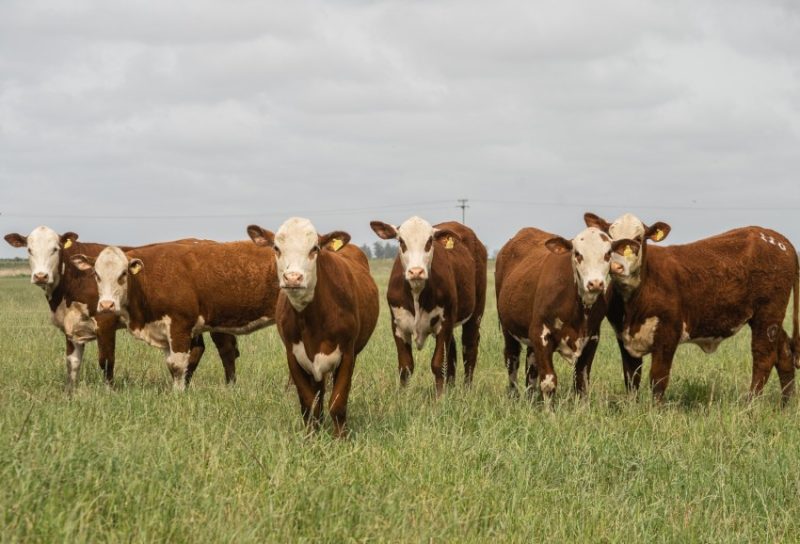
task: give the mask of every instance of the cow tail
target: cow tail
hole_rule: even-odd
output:
[[[792,345],[792,349],[795,367],[800,368],[800,288],[800,254],[796,254],[796,261],[797,265],[795,271],[795,277],[793,293],[793,322]]]

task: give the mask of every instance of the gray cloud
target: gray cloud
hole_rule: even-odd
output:
[[[674,242],[686,241],[748,223],[777,228],[800,244],[800,145],[800,10],[793,1],[617,1],[597,3],[571,1],[199,2],[5,1],[0,26],[0,230],[27,232],[40,223],[79,232],[84,239],[132,244],[190,236],[224,239],[244,238],[244,225],[254,221],[274,229],[290,214],[308,215],[320,229],[347,228],[358,242],[373,242],[368,220],[378,218],[398,223],[415,212],[435,222],[456,217],[455,198],[471,198],[468,221],[490,247],[497,248],[521,226],[534,225],[569,236],[578,231],[586,207],[610,218],[630,209],[647,221],[662,219],[672,223]],[[0,245],[0,257],[21,255],[9,247]]]

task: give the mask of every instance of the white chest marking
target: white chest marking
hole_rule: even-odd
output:
[[[627,351],[634,357],[642,357],[651,351],[659,321],[658,317],[651,317],[646,319],[637,333],[632,335],[629,328],[625,329],[622,333],[623,342]]]
[[[567,337],[562,338],[557,348],[557,350],[561,356],[574,365],[582,354],[587,344],[591,341],[595,341],[599,339],[598,335],[589,337],[583,337],[577,338],[575,342],[576,346],[573,351],[568,342],[569,338]]]
[[[396,335],[408,343],[412,339],[414,340],[418,349],[422,349],[428,336],[431,334],[438,335],[442,328],[444,308],[439,306],[428,312],[419,308],[418,303],[416,306],[417,312],[413,314],[407,310],[401,307],[391,307],[393,317],[396,329]],[[437,321],[432,326],[431,322],[435,320]]]
[[[341,361],[342,353],[338,345],[333,352],[328,354],[318,353],[314,356],[313,362],[308,356],[304,344],[300,342],[292,345],[292,351],[300,366],[318,382],[322,381],[326,374],[338,367]]]
[[[76,343],[84,343],[95,339],[97,327],[96,320],[89,315],[88,309],[87,305],[79,302],[73,302],[68,308],[63,301],[52,314],[52,321],[55,326],[63,331],[68,338]]]
[[[165,315],[162,319],[145,324],[141,329],[130,329],[131,334],[138,339],[142,340],[155,347],[166,350],[170,348],[170,334],[171,318]]]
[[[550,332],[549,328],[545,325],[543,325],[542,332],[541,336],[540,336],[543,347],[547,345],[548,339]]]

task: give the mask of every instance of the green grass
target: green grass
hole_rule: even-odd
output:
[[[692,345],[679,349],[665,406],[652,406],[647,391],[632,399],[625,394],[616,344],[606,328],[595,362],[589,399],[579,401],[570,390],[571,367],[558,357],[555,363],[560,382],[552,413],[537,403],[507,398],[501,340],[491,288],[474,388],[468,391],[459,385],[434,402],[429,340],[408,390],[399,391],[394,347],[383,297],[389,266],[378,262],[374,268],[381,287],[383,311],[372,341],[358,361],[349,408],[350,440],[334,441],[329,420],[320,434],[305,438],[294,388],[286,390],[287,368],[275,328],[240,338],[239,381],[233,389],[224,386],[222,368],[211,342],[188,393],[174,395],[161,353],[124,333],[118,335],[117,384],[113,391],[103,385],[94,344],[86,352],[80,387],[71,399],[64,392],[63,337],[51,326],[43,295],[23,278],[0,278],[0,540],[33,542],[88,541],[156,542],[417,541],[713,542],[796,541],[800,532],[800,431],[797,400],[781,409],[776,376],[771,377],[765,396],[751,404],[744,402],[750,377],[749,333],[745,330],[708,357]]]

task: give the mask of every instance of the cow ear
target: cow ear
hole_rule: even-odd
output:
[[[587,227],[593,227],[598,229],[608,234],[611,225],[609,222],[590,212],[584,213],[584,220]]]
[[[444,245],[446,249],[452,249],[456,243],[460,243],[461,239],[459,235],[451,230],[445,229],[434,229],[434,240]]]
[[[95,264],[95,258],[89,257],[85,255],[81,254],[73,255],[70,260],[73,266],[75,266],[78,270],[83,271],[88,271],[93,269]]]
[[[630,258],[638,255],[641,249],[641,243],[635,240],[627,239],[621,239],[612,242],[612,251],[622,255],[627,258]]]
[[[18,248],[27,247],[27,237],[21,235],[17,233],[8,233],[4,238],[7,242],[9,244],[13,247]]]
[[[659,242],[666,238],[671,230],[671,226],[663,222],[658,222],[646,228],[645,237],[655,242]]]
[[[144,264],[142,260],[138,258],[134,258],[129,261],[128,265],[128,269],[131,275],[135,275],[139,273],[144,268]]]
[[[394,226],[383,222],[377,221],[371,221],[370,225],[373,231],[382,239],[386,240],[391,239],[395,239],[397,236],[397,228]]]
[[[247,232],[252,241],[257,245],[263,247],[274,247],[274,233],[263,228],[257,225],[251,225],[247,227]]]
[[[78,234],[71,232],[67,232],[62,234],[60,238],[60,243],[62,248],[67,249],[71,247],[74,242],[78,239]]]
[[[546,241],[545,244],[548,250],[555,254],[563,254],[571,252],[573,248],[572,242],[562,237],[555,237]]]
[[[319,235],[318,239],[318,243],[321,248],[336,252],[349,243],[351,238],[349,234],[343,231],[334,231],[324,235]]]

